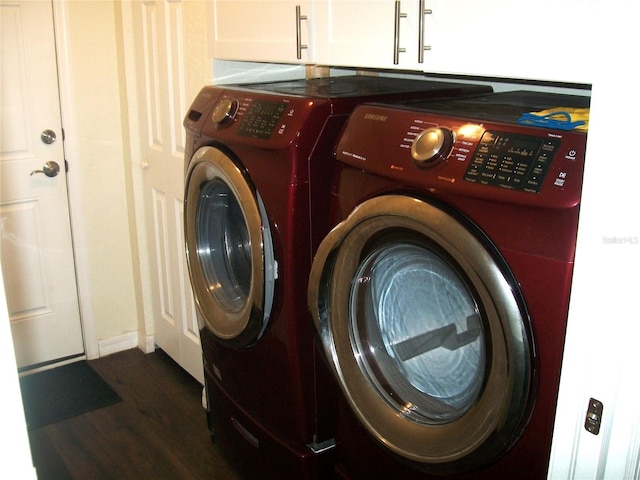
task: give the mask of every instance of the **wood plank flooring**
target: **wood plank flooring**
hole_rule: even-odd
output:
[[[162,350],[146,355],[137,348],[96,360],[90,361],[91,365],[122,398],[122,402],[44,427],[29,432],[33,458],[40,480],[133,479],[137,480],[186,479],[240,480],[239,476],[233,471],[221,456],[218,447],[211,442],[201,401],[202,386],[178,366]]]

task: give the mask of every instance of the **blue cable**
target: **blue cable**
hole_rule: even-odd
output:
[[[580,126],[585,124],[585,121],[571,121],[571,115],[565,111],[559,111],[544,115],[539,115],[532,113],[524,113],[518,121],[519,124],[557,129],[562,130],[572,130]],[[564,119],[552,118],[558,116],[564,117]]]

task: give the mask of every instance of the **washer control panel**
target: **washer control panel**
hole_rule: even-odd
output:
[[[336,146],[336,157],[343,163],[394,181],[406,188],[415,187],[432,191],[448,191],[481,198],[499,198],[523,204],[552,205],[579,203],[586,143],[586,134],[582,132],[565,131],[494,121],[477,121],[438,112],[405,109],[384,105],[369,104],[357,107],[352,114]]]
[[[487,130],[483,134],[470,161],[464,176],[465,181],[519,190],[528,192],[539,193],[546,175],[561,144],[559,138],[548,138]]]

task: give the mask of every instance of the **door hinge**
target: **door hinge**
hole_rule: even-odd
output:
[[[593,398],[589,399],[589,404],[585,420],[585,429],[589,432],[595,435],[598,435],[600,430],[603,412],[603,403]]]

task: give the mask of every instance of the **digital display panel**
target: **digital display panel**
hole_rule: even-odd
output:
[[[486,131],[483,136],[467,170],[464,177],[466,181],[535,193],[539,193],[545,176],[552,162],[555,153],[560,143],[558,139],[545,138],[498,132]]]
[[[279,120],[286,108],[286,102],[274,102],[259,100],[254,100],[248,109],[242,121],[239,126],[237,133],[243,136],[264,139],[269,139],[276,128]]]

